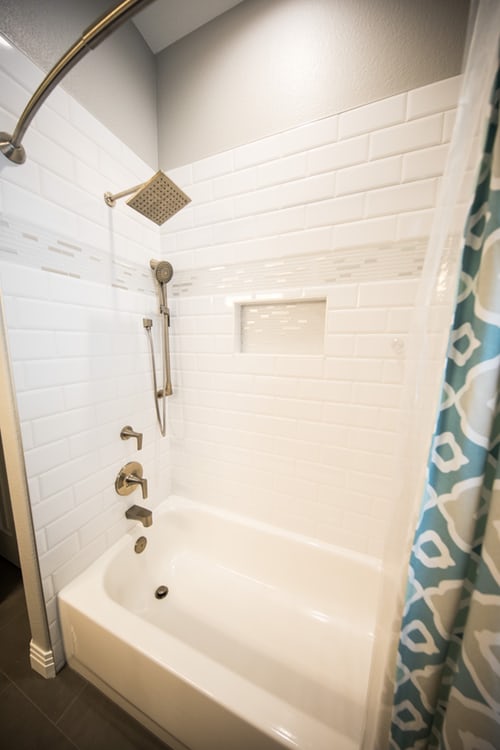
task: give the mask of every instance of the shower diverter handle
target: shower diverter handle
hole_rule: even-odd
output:
[[[143,499],[146,499],[148,495],[148,488],[147,479],[143,477],[143,466],[137,462],[129,462],[121,469],[116,478],[115,483],[116,492],[121,495],[128,495],[135,490],[139,484],[141,487]]]
[[[142,449],[143,434],[139,432],[134,431],[130,425],[125,425],[122,429],[120,433],[121,440],[127,440],[134,437],[137,441],[137,449],[138,451]]]

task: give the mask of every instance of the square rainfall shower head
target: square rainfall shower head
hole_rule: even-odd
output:
[[[139,189],[127,202],[128,205],[154,222],[158,225],[162,224],[189,203],[192,200],[171,180],[160,170],[152,178],[142,185]]]

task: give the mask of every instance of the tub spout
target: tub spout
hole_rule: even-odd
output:
[[[152,511],[146,508],[137,505],[133,505],[127,510],[125,514],[128,519],[139,521],[146,527],[151,526],[153,521],[152,516]]]

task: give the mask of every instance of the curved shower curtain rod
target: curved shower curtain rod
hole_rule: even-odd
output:
[[[26,158],[25,148],[20,143],[34,116],[46,98],[62,79],[89,51],[97,46],[127,20],[154,0],[123,0],[114,8],[103,15],[91,26],[85,30],[83,34],[63,56],[50,71],[32,96],[22,114],[12,135],[5,132],[0,132],[0,152],[11,161],[17,164],[23,164]]]

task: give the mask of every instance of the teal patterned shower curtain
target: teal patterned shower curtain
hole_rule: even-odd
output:
[[[450,339],[440,409],[428,463],[427,482],[410,559],[408,583],[400,635],[389,747],[393,750],[500,750],[500,408],[499,390],[500,372],[500,140],[497,136],[500,90],[499,72],[492,93],[490,117],[478,182],[467,222],[457,303]]]

